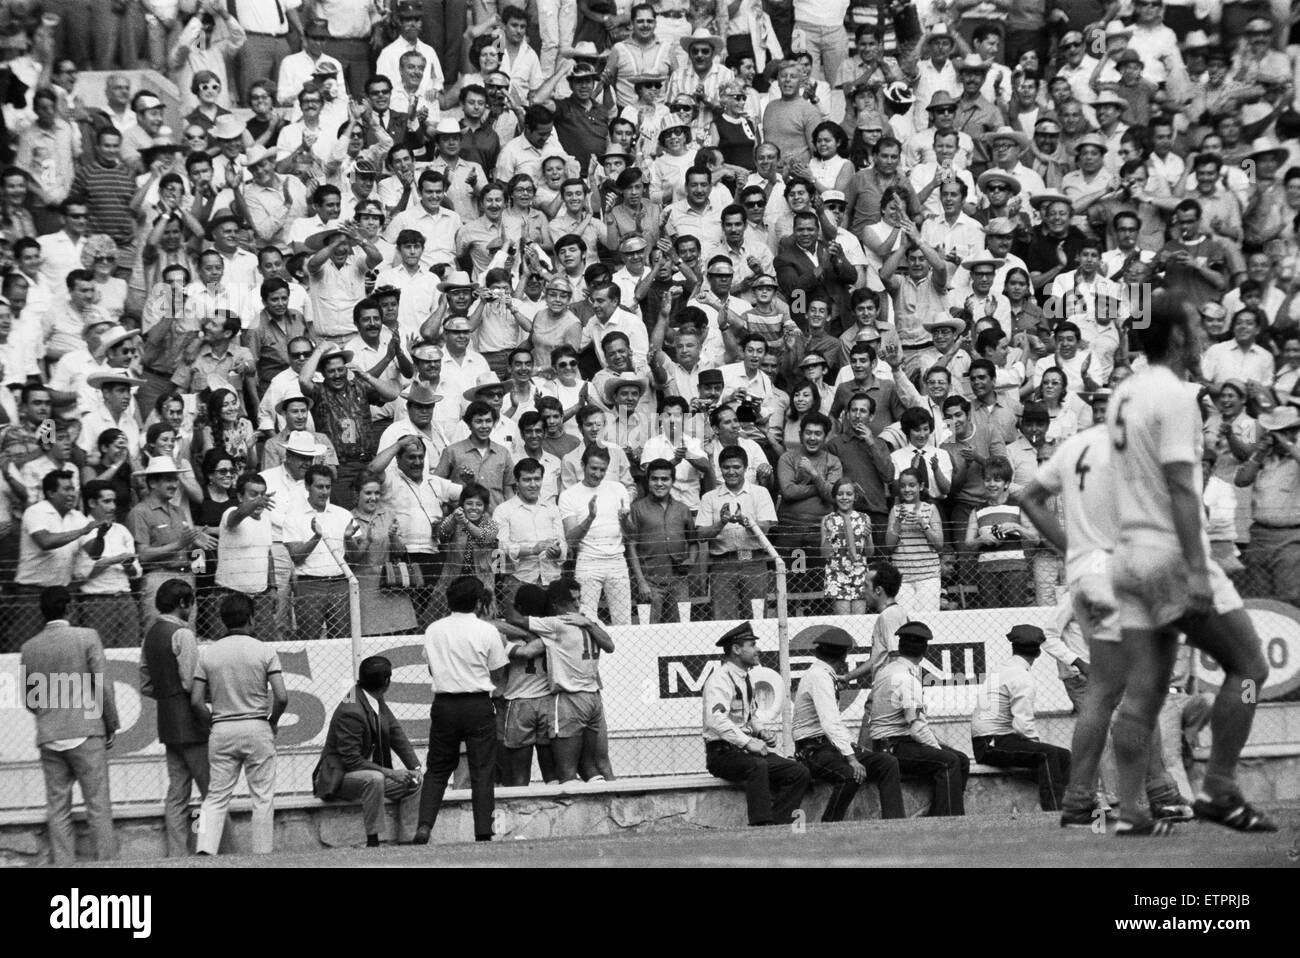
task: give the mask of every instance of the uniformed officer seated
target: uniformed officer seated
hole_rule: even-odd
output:
[[[756,724],[753,689],[748,673],[759,661],[756,639],[749,624],[745,623],[727,632],[716,644],[722,649],[723,664],[711,673],[703,687],[703,734],[706,750],[706,767],[711,774],[728,781],[742,783],[746,793],[749,825],[785,824],[791,822],[810,784],[811,778],[807,767],[771,752],[777,737]]]
[[[933,785],[929,816],[964,815],[964,789],[969,773],[970,760],[965,754],[939,742],[925,716],[920,664],[932,635],[930,628],[920,621],[908,621],[897,630],[898,649],[874,675],[871,705],[870,730],[875,751],[893,755],[897,759],[902,776],[931,777]]]
[[[809,770],[813,779],[833,783],[822,822],[837,822],[843,819],[863,781],[876,782],[879,793],[882,818],[903,818],[904,810],[898,761],[891,754],[859,751],[843,721],[836,691],[836,676],[845,672],[847,655],[854,645],[852,637],[842,628],[822,625],[812,638],[816,660],[800,678],[794,702],[793,729],[797,760]]]
[[[1031,671],[1045,638],[1043,630],[1033,625],[1018,624],[1006,636],[1011,641],[1013,656],[1006,667],[990,675],[980,691],[971,724],[972,745],[976,762],[1000,768],[1029,768],[1035,771],[1039,787],[1041,808],[1046,811],[1060,811],[1069,779],[1071,754],[1069,750],[1040,741],[1035,725],[1035,687]]]

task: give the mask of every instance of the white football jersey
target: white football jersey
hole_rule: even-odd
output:
[[[1100,571],[1093,566],[1114,548],[1118,531],[1118,517],[1109,436],[1106,429],[1098,425],[1071,436],[1060,445],[1050,459],[1040,466],[1035,478],[1048,491],[1059,498],[1067,537],[1066,572],[1067,582],[1074,581],[1086,571]]]
[[[1119,522],[1118,542],[1129,547],[1177,552],[1181,551],[1172,516],[1171,495],[1162,470],[1166,464],[1185,463],[1193,465],[1199,499],[1201,483],[1200,462],[1203,447],[1202,420],[1193,385],[1177,377],[1168,367],[1156,364],[1122,382],[1108,404],[1106,426],[1111,444],[1111,460],[1114,471],[1114,490]],[[1201,535],[1208,553],[1208,544],[1201,515]]]

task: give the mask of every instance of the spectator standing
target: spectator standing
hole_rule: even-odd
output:
[[[722,448],[718,458],[722,485],[708,492],[702,497],[696,521],[699,539],[708,543],[710,560],[709,583],[714,620],[742,619],[750,614],[755,600],[766,600],[769,582],[766,552],[762,551],[762,540],[753,533],[755,529],[765,534],[778,519],[768,490],[745,479],[749,458],[741,447],[733,445]]]
[[[39,630],[40,624],[36,617],[37,605],[34,599],[43,589],[52,586],[68,587],[71,583],[80,540],[100,524],[76,510],[77,490],[73,475],[66,471],[52,471],[43,477],[41,487],[45,501],[31,505],[24,511],[21,524],[18,567],[14,582],[14,591],[18,598],[13,611],[14,624],[5,647],[11,651]]]
[[[360,595],[361,617],[366,633],[372,635],[409,634],[416,626],[416,618],[411,599],[402,588],[401,583],[383,578],[388,564],[403,561],[406,554],[397,517],[383,506],[384,477],[375,473],[363,472],[357,478],[357,505],[344,535],[348,561],[357,577]]]
[[[130,579],[137,574],[136,547],[130,531],[115,521],[117,513],[116,492],[109,483],[97,480],[86,484],[82,491],[86,509],[98,527],[83,538],[74,571],[79,589],[79,597],[74,613],[75,625],[92,628],[98,632],[105,647],[134,647],[141,639],[141,628]]]
[[[804,416],[799,427],[800,449],[782,454],[777,464],[777,474],[781,498],[774,544],[788,558],[796,550],[803,549],[809,569],[820,568],[821,528],[822,519],[834,506],[833,487],[843,474],[843,468],[838,458],[826,451],[826,442],[832,431],[832,421],[821,413],[811,412]]]
[[[514,595],[521,585],[530,584],[545,587],[560,576],[561,566],[568,554],[567,541],[557,499],[543,500],[542,493],[547,471],[540,460],[528,456],[514,465],[516,495],[497,506],[492,515],[497,528],[502,561],[502,573],[497,582],[499,607],[503,610],[514,608]]]
[[[632,591],[626,555],[625,535],[635,534],[627,491],[621,484],[606,478],[610,462],[609,452],[600,446],[590,445],[582,451],[583,480],[560,493],[559,506],[569,550],[576,557],[575,578],[582,583],[582,607],[595,614],[602,592],[607,602],[612,623],[618,625],[631,624]]]
[[[227,635],[201,649],[191,691],[191,705],[201,722],[207,722],[212,729],[209,740],[209,789],[200,811],[197,847],[198,854],[217,855],[228,807],[242,768],[252,802],[252,854],[270,854],[273,848],[275,769],[276,750],[274,741],[280,717],[289,703],[280,662],[274,650],[248,633],[254,609],[250,597],[233,593],[222,599],[220,613]]]
[[[46,790],[46,810],[51,862],[57,866],[67,866],[76,862],[74,825],[72,819],[72,784],[78,783],[85,805],[97,861],[117,858],[117,842],[114,834],[106,750],[112,747],[119,722],[112,680],[108,680],[104,650],[94,629],[73,628],[66,617],[72,596],[64,585],[42,588],[39,599],[44,628],[23,644],[19,658],[25,680],[24,703],[35,718],[36,738]],[[68,689],[67,676],[81,677],[83,682],[68,702],[61,699]]]
[[[138,557],[144,572],[142,593],[144,628],[148,631],[157,617],[155,595],[163,582],[172,578],[180,578],[194,587],[195,582],[192,567],[192,551],[212,548],[216,544],[207,533],[192,523],[188,508],[176,505],[176,495],[180,486],[178,469],[170,456],[155,456],[141,472],[148,490],[143,500],[131,509],[125,523],[134,538]]]
[[[1295,604],[1300,598],[1300,444],[1300,411],[1288,404],[1261,414],[1257,422],[1263,434],[1248,460],[1237,469],[1236,486],[1252,488],[1254,516],[1250,529],[1250,544],[1245,557],[1251,576],[1251,586],[1261,594]]]
[[[237,592],[251,597],[254,604],[253,628],[263,635],[273,635],[276,591],[272,549],[274,532],[270,514],[275,508],[275,498],[263,476],[255,473],[244,473],[235,480],[236,497],[223,511],[219,520],[214,584],[221,593]]]
[[[943,548],[943,534],[940,514],[936,504],[922,500],[922,482],[920,474],[909,468],[898,473],[898,499],[890,512],[884,544],[893,551],[893,561],[903,576],[903,586],[899,593],[903,604],[911,611],[931,612],[939,611],[940,589],[940,554]]]
[[[663,458],[651,460],[646,467],[647,494],[632,503],[631,518],[633,529],[629,557],[639,603],[651,603],[650,622],[679,622],[679,604],[687,601],[689,577],[697,565],[698,554],[693,517],[686,504],[673,495],[676,469],[672,461]]]
[[[349,511],[331,502],[331,493],[335,480],[329,467],[310,465],[304,475],[307,509],[288,513],[284,529],[285,545],[296,568],[293,588],[297,635],[301,641],[320,639],[323,626],[327,638],[340,638],[349,634],[350,624],[346,578],[341,564],[347,528],[352,520]]]
[[[821,549],[826,565],[824,596],[833,600],[836,614],[864,614],[866,610],[866,595],[869,572],[867,563],[874,550],[869,517],[854,508],[857,493],[853,479],[841,478],[833,484],[834,510],[823,518],[821,528]]]
[[[139,671],[141,695],[155,700],[158,741],[165,747],[168,785],[164,801],[164,818],[168,857],[184,857],[189,853],[191,829],[190,805],[193,788],[197,784],[201,796],[206,798],[209,781],[208,740],[211,727],[190,707],[191,692],[199,654],[196,636],[189,623],[195,603],[194,589],[182,580],[167,580],[159,589],[154,602],[160,615],[144,636]]]

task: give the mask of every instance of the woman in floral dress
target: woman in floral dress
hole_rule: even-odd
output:
[[[826,561],[825,597],[834,601],[835,614],[861,614],[866,612],[866,597],[869,559],[873,551],[870,521],[866,515],[853,508],[856,492],[853,480],[841,479],[833,488],[835,510],[823,518],[821,536],[822,551]]]

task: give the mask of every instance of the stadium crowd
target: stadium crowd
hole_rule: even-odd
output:
[[[872,564],[888,556],[907,610],[1057,604],[1063,566],[1019,508],[1018,496],[1060,442],[1104,417],[1110,388],[1134,372],[1154,294],[1170,290],[1199,314],[1207,515],[1216,560],[1250,593],[1300,601],[1300,238],[1300,35],[1285,1],[682,0],[443,4],[416,0],[3,0],[0,12],[0,504],[0,647],[12,652],[59,611],[112,646],[135,646],[163,618],[216,638],[230,595],[238,625],[268,640],[349,635],[346,577],[357,577],[366,634],[404,634],[473,609],[523,634],[539,612],[626,625],[638,603],[655,623],[695,614],[741,620],[770,592],[768,540],[789,564],[801,609],[852,613],[882,606]],[[580,757],[556,756],[571,776]]]

